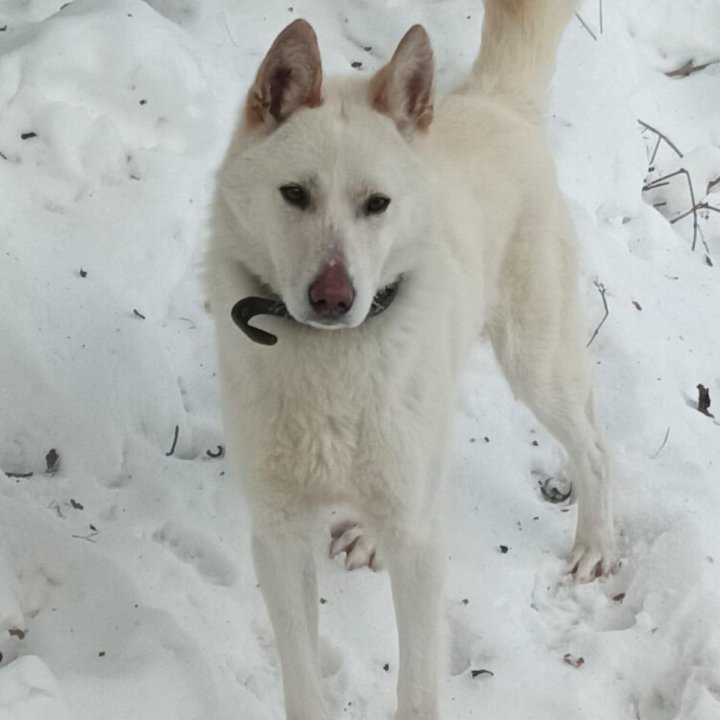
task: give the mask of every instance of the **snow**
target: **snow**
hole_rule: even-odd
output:
[[[452,87],[471,62],[479,42],[480,1],[314,0],[269,4],[235,0],[77,0],[60,10],[61,0],[5,0],[0,12],[0,280],[0,720],[276,720],[283,716],[279,663],[250,561],[247,512],[216,448],[222,443],[212,325],[198,281],[212,180],[248,82],[276,33],[296,16],[306,17],[318,30],[326,72],[369,73],[378,68],[411,22],[425,23],[437,49],[439,87]],[[720,11],[715,0],[605,0],[601,35],[597,2],[587,1],[580,12],[597,39],[574,21],[565,36],[552,93],[549,129],[583,249],[589,338],[605,313],[597,283],[605,288],[609,314],[593,342],[599,414],[613,453],[621,565],[608,579],[578,587],[561,573],[572,535],[575,506],[545,502],[537,485],[551,475],[563,483],[560,451],[526,409],[514,401],[484,344],[474,351],[460,400],[452,456],[445,717],[610,720],[718,720],[720,713],[720,433],[718,421],[695,410],[698,383],[720,398],[720,213],[699,210],[695,252],[692,215],[669,222],[692,207],[684,174],[647,193],[643,185],[684,167],[689,174],[697,201],[720,207],[720,185],[707,187],[720,173],[720,63],[680,79],[664,75],[693,60],[696,65],[720,58]],[[348,575],[339,562],[320,560],[321,644],[326,690],[335,718],[390,718],[394,704],[396,643],[387,576],[363,571]],[[666,134],[684,155],[682,159],[663,141],[650,164],[657,136],[636,123],[639,119]],[[46,454],[54,447],[61,458],[56,473],[46,473]],[[565,654],[585,660],[578,669],[563,661]],[[318,536],[319,558],[326,553],[326,536]]]

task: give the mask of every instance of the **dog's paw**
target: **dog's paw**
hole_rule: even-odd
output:
[[[346,521],[332,526],[331,531],[330,557],[334,558],[342,552],[346,552],[345,565],[348,570],[355,570],[366,566],[373,570],[379,570],[379,563],[374,545],[368,538],[361,526],[353,522]]]
[[[604,539],[594,541],[577,539],[566,567],[566,572],[573,575],[577,583],[587,583],[609,574],[614,565],[614,554],[612,540]]]

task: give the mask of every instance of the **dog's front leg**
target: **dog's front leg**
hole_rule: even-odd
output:
[[[423,534],[423,538],[406,539],[389,553],[388,562],[398,629],[399,645],[398,707],[396,720],[438,720],[438,686],[441,606],[445,568],[443,547],[436,533]]]
[[[316,573],[309,531],[309,519],[294,521],[285,518],[281,521],[256,523],[253,535],[253,553],[256,572],[274,630],[275,639],[281,661],[287,720],[327,720],[328,716],[322,692],[317,642],[318,628],[318,607]]]

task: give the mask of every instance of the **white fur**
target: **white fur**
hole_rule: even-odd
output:
[[[324,80],[320,107],[299,109],[271,131],[241,123],[219,175],[207,278],[219,340],[227,446],[252,510],[255,565],[273,624],[282,664],[288,720],[329,720],[322,694],[317,648],[317,592],[311,540],[317,509],[333,503],[352,507],[366,534],[351,562],[368,561],[374,542],[390,572],[400,640],[397,720],[437,720],[440,613],[443,580],[442,513],[449,432],[459,376],[472,343],[486,331],[511,387],[565,447],[574,466],[580,516],[569,568],[584,582],[609,569],[613,548],[606,454],[594,422],[577,281],[573,229],[557,187],[539,111],[559,38],[574,6],[564,0],[485,0],[490,7],[482,45],[487,48],[463,89],[440,100],[428,131],[399,132],[393,120],[372,108],[367,82]],[[331,257],[344,257],[358,295],[343,330],[313,329],[306,288]],[[254,344],[231,322],[230,309],[238,299],[261,292],[258,279],[279,293],[298,322],[262,316],[253,322],[279,336],[274,348]],[[306,212],[287,206],[277,190],[285,182],[311,179],[316,206]],[[397,298],[385,313],[364,321],[374,294],[401,274],[405,277]],[[378,191],[393,199],[385,214],[367,218],[356,211],[368,193]],[[348,546],[358,532],[354,529],[334,546]]]

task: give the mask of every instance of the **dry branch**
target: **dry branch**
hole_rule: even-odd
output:
[[[652,154],[649,163],[651,170],[654,163],[661,143],[663,139],[662,136],[658,135],[656,143]]]
[[[692,251],[695,251],[696,247],[699,229],[698,220],[698,207],[691,178],[689,173],[684,167],[674,172],[650,182],[645,185],[642,189],[643,192],[659,188],[669,184],[669,180],[679,175],[684,175],[687,181],[691,200],[691,208],[688,214],[692,214],[693,218],[693,232]]]
[[[680,158],[684,157],[683,153],[679,150],[675,144],[663,133],[657,129],[641,120],[637,118],[637,122],[645,129],[650,131],[654,133],[668,144]]]
[[[651,457],[651,459],[656,459],[664,448],[668,440],[670,432],[670,427],[668,426],[662,443],[658,449]]]
[[[686,211],[680,215],[670,220],[670,223],[673,224],[690,215],[694,212],[692,211],[704,210],[716,212],[720,213],[720,208],[712,206],[705,202],[699,202],[695,207],[690,209]]]
[[[576,17],[585,29],[596,42],[599,39],[596,35],[587,24],[580,14],[577,11],[575,14]]]
[[[169,457],[173,455],[175,451],[178,440],[179,434],[179,425],[175,425],[174,436],[172,444],[170,451],[166,453],[166,456]]]
[[[604,308],[604,315],[600,322],[596,328],[586,346],[588,348],[595,339],[604,323],[609,315],[609,310],[606,298],[606,289],[603,284],[595,280],[593,283],[600,293]]]

